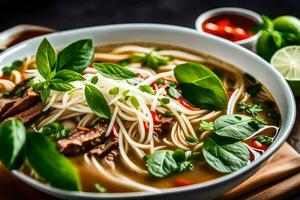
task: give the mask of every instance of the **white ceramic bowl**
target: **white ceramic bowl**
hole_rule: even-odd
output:
[[[195,22],[195,29],[201,32],[204,32],[202,28],[202,26],[203,22],[209,18],[222,14],[234,14],[236,15],[245,17],[257,23],[257,24],[262,23],[262,20],[260,15],[253,11],[241,8],[231,7],[223,7],[221,8],[217,8],[209,10],[205,12],[198,16]],[[254,47],[259,36],[259,32],[251,37],[243,40],[236,41],[235,43],[251,50],[255,50]]]
[[[127,198],[168,199],[212,199],[239,184],[255,173],[264,162],[283,144],[290,132],[293,126],[295,118],[295,103],[293,95],[288,85],[281,75],[269,64],[261,58],[247,50],[233,43],[190,29],[176,26],[153,24],[124,24],[120,25],[112,25],[78,29],[50,34],[45,36],[35,38],[19,44],[13,47],[0,54],[0,66],[9,65],[12,61],[28,56],[34,55],[41,40],[46,36],[56,48],[61,48],[79,39],[86,38],[90,38],[94,40],[95,45],[101,45],[119,42],[142,41],[152,41],[172,44],[213,55],[238,67],[247,73],[251,74],[264,84],[270,91],[278,104],[282,117],[282,126],[275,141],[268,151],[249,165],[235,172],[207,182],[179,188],[163,189],[161,193],[155,194],[147,192],[130,193],[108,194],[64,191],[39,182],[17,171],[12,172],[14,175],[31,186],[37,189],[54,196],[66,199],[123,199]]]

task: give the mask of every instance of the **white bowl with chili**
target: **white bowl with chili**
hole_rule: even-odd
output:
[[[218,8],[207,11],[203,13],[196,19],[195,26],[196,30],[229,40],[235,43],[245,47],[253,51],[256,42],[258,38],[258,33],[252,32],[252,28],[256,25],[262,22],[261,16],[253,11],[241,8],[229,7],[221,7],[223,8]]]

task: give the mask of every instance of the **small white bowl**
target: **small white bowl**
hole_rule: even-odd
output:
[[[255,12],[246,9],[233,7],[221,7],[223,8],[218,8],[210,10],[207,11],[198,16],[196,20],[195,25],[196,30],[197,30],[201,32],[205,32],[202,28],[202,23],[209,18],[222,14],[234,14],[242,16],[248,18],[253,21],[259,24],[260,23],[262,22],[261,16]],[[255,34],[249,38],[241,40],[234,42],[235,43],[242,46],[254,51],[254,47],[259,35],[260,34]]]

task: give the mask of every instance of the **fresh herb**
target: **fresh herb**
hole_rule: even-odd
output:
[[[17,120],[9,120],[4,122],[0,126],[0,159],[2,164],[9,169],[19,169],[24,163],[26,158],[29,162],[30,166],[47,182],[56,187],[68,190],[81,190],[80,181],[76,168],[72,165],[71,161],[66,158],[58,152],[55,144],[44,135],[40,133],[31,132],[27,133],[23,124]]]
[[[109,93],[110,95],[117,96],[119,93],[119,87],[115,87],[111,89],[110,88]]]
[[[91,79],[91,82],[92,84],[96,84],[98,82],[98,78],[99,77],[95,76]]]
[[[42,134],[33,132],[31,132],[26,134],[26,152],[28,160],[30,164],[37,173],[53,186],[64,189],[69,190],[81,190],[80,181],[78,173],[76,169],[73,165],[70,160],[66,158],[57,151],[55,143],[54,143]]]
[[[39,73],[44,79],[48,80],[52,78],[54,78],[53,77],[55,73],[54,69],[57,57],[56,53],[54,49],[47,39],[44,39],[39,46],[37,52],[36,57],[36,61],[37,69]]]
[[[12,66],[6,66],[2,68],[3,75],[9,76],[9,74],[10,76],[13,70],[17,70],[22,66],[23,62],[20,60],[16,60],[10,65]]]
[[[84,39],[75,42],[71,44],[58,53],[57,57],[56,68],[57,70],[66,69],[67,69],[80,73],[89,66],[92,62],[94,56],[94,52],[93,43],[91,39]]]
[[[141,62],[143,66],[151,68],[155,70],[157,70],[160,66],[167,65],[169,61],[173,59],[171,56],[161,56],[155,49],[148,53],[137,53],[133,54],[130,58],[132,60],[130,61]]]
[[[212,108],[223,109],[227,107],[227,97],[226,92],[224,88],[220,79],[210,70],[204,66],[200,64],[188,63],[184,63],[186,64],[181,64],[176,66],[174,70],[174,74],[176,79],[179,83],[179,85],[182,91],[183,96],[194,105],[198,107],[212,109]]]
[[[86,85],[85,88],[85,97],[88,104],[92,111],[98,116],[102,118],[109,119],[111,118],[111,114],[109,106],[106,101],[102,93],[95,87],[91,85]]]
[[[265,145],[270,146],[273,142],[273,138],[270,137],[265,135],[260,135],[256,137],[255,140],[256,140],[262,144],[263,145]]]
[[[107,192],[107,189],[99,184],[97,182],[94,186],[97,191],[101,193],[103,193]]]
[[[65,138],[69,136],[71,131],[69,129],[65,129],[63,124],[56,122],[52,122],[43,126],[41,133],[45,135],[55,141],[60,139]]]
[[[236,114],[232,114],[234,115],[224,115],[216,119],[214,123],[214,131],[217,135],[237,139],[245,139],[249,137],[265,125],[265,123],[258,119],[253,118],[248,116]]]
[[[24,160],[24,159],[21,153],[24,145],[25,143],[26,137],[25,128],[21,122],[17,120],[10,120],[3,122],[0,126],[0,160],[1,162],[6,168],[11,169],[15,169],[21,166],[15,163],[18,163]]]
[[[164,83],[166,82],[162,79],[157,79],[155,82],[160,85],[166,84]]]
[[[82,56],[78,50],[70,51],[73,49],[70,46],[77,47],[76,45],[72,45],[78,42],[71,44],[71,45],[61,52],[60,52],[58,56],[61,60],[58,59],[55,51],[47,39],[44,39],[41,43],[38,49],[36,57],[36,62],[38,71],[45,81],[39,82],[32,85],[32,86],[35,91],[40,93],[42,102],[46,102],[46,101],[50,94],[50,89],[60,91],[67,91],[75,88],[69,83],[75,81],[85,80],[83,76],[77,72],[82,70],[77,70],[80,68],[76,68],[76,63],[81,61],[77,60]],[[86,61],[87,57],[81,57],[82,61]],[[81,55],[77,55],[78,52]],[[60,65],[64,63],[66,65]]]
[[[244,111],[252,115],[252,116],[256,116],[257,115],[262,111],[263,111],[263,110],[260,105],[256,104],[254,104],[250,105],[242,101],[241,100],[238,104],[238,110],[240,111]]]
[[[108,63],[94,63],[93,65],[97,72],[101,74],[105,77],[110,78],[116,80],[120,80],[129,79],[137,77],[137,75],[133,72],[126,68],[116,64]]]
[[[148,85],[143,85],[139,86],[139,89],[143,92],[150,93],[148,94],[155,95],[155,91]]]
[[[170,111],[167,111],[163,114],[167,117],[174,117],[174,113]]]
[[[122,99],[123,101],[127,101],[128,100],[130,96],[128,95],[130,92],[130,90],[127,90],[123,92],[122,95]]]
[[[245,144],[232,138],[222,137],[214,134],[204,139],[204,142],[202,151],[205,159],[209,165],[218,171],[223,173],[227,173],[235,171],[247,165],[249,158],[249,152]]]
[[[130,96],[130,100],[133,106],[138,110],[140,106],[138,99],[134,96]]]
[[[249,125],[255,129],[257,129],[257,130],[262,128],[267,124],[263,119],[257,118],[253,118],[255,119],[251,121],[250,120]]]
[[[255,84],[251,86],[247,87],[245,91],[253,97],[254,97],[261,91],[262,85],[260,83],[256,83],[258,84]]]
[[[120,65],[124,67],[130,64],[131,60],[130,59],[127,59],[123,60],[117,63]]]
[[[196,144],[200,142],[201,140],[199,138],[192,136],[187,136],[186,138],[187,142],[192,143],[196,143]]]
[[[82,81],[86,79],[80,74],[74,71],[68,70],[69,69],[65,69],[60,71],[59,71],[55,74],[54,79],[59,79],[64,81],[65,82]]]
[[[205,130],[207,131],[211,131],[214,130],[214,123],[212,122],[207,122],[203,120],[200,120],[200,127]]]
[[[169,95],[170,96],[174,98],[174,99],[178,99],[181,95],[176,88],[172,87],[169,87],[167,90],[167,91]]]
[[[156,177],[163,178],[161,177],[166,177],[174,174],[188,170],[192,170],[193,166],[193,162],[196,160],[194,154],[193,157],[187,156],[186,155],[183,149],[176,149],[175,151],[167,150],[160,150],[156,151],[147,157],[147,167],[150,174]]]
[[[162,105],[166,105],[170,103],[170,99],[168,98],[163,98],[159,99],[159,101]]]

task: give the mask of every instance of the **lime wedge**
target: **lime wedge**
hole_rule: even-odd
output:
[[[289,84],[294,93],[295,96],[300,96],[300,46],[287,46],[275,52],[271,59],[271,65],[273,65],[285,78]]]

